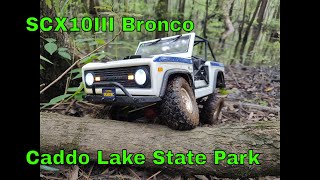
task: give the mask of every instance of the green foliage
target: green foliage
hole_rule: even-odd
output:
[[[55,40],[57,39],[49,38],[44,39],[49,43],[53,43],[57,41]]]
[[[58,54],[64,58],[65,58],[69,60],[71,60],[71,55],[68,53],[64,51],[58,51]]]
[[[52,9],[52,1],[50,0],[45,0],[46,5],[50,8],[48,9]]]
[[[51,64],[53,64],[51,61],[44,57],[40,55],[40,59],[47,62]]]
[[[79,73],[73,78],[71,79],[73,80],[78,79],[82,77],[82,73],[81,72]]]
[[[223,95],[227,95],[231,92],[229,91],[224,88],[220,88],[219,90],[219,94]]]
[[[51,61],[44,57],[40,55],[40,60],[44,61],[48,63],[53,64]],[[43,65],[40,64],[40,71],[45,69],[43,66]]]
[[[49,103],[43,104],[45,105],[40,108],[41,109],[42,109],[52,105],[54,105],[62,101],[71,96],[73,95],[71,94],[65,94],[58,96],[52,99],[51,99]]]
[[[67,52],[68,50],[68,48],[60,47],[59,49],[56,43],[55,44],[56,40],[56,39],[51,38],[47,38],[45,39],[48,43],[45,44],[44,47],[47,52],[51,55],[52,55],[57,51],[60,56],[68,60],[71,60],[71,55]]]
[[[80,88],[76,87],[69,87],[67,90],[67,92],[75,92]]]
[[[47,52],[51,55],[58,49],[58,47],[55,43],[51,42],[46,44],[45,45],[44,47]]]
[[[268,106],[268,102],[266,101],[261,100],[260,102],[259,100],[259,104],[262,106]]]

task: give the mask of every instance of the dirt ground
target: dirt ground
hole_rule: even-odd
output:
[[[222,123],[246,122],[265,121],[280,121],[280,67],[247,67],[240,65],[235,65],[226,67],[226,88],[219,91],[219,96],[224,98],[225,102],[219,117]],[[220,179],[226,180],[229,178],[219,178],[212,176],[205,176],[201,175],[189,177],[181,175],[165,174],[160,171],[156,171],[132,167],[120,166],[98,166],[93,163],[85,166],[51,166],[58,169],[48,169],[48,167],[41,167],[40,174],[41,179],[69,179],[73,180],[77,179],[97,179],[101,180],[106,179],[150,179],[197,180],[216,180]],[[97,113],[104,107],[100,105],[94,105],[84,102],[67,102],[51,110],[57,112],[68,115],[81,117],[82,116],[91,116],[101,118],[101,113]],[[280,177],[264,177],[250,178],[248,179],[269,180],[281,179]],[[142,119],[141,121],[150,122]]]

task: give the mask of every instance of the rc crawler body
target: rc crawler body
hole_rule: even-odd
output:
[[[193,33],[180,35],[147,41],[139,43],[138,47],[134,55],[125,57],[123,60],[111,61],[104,63],[89,63],[82,68],[83,80],[85,85],[86,99],[91,102],[96,103],[103,103],[111,105],[109,112],[110,117],[114,119],[119,119],[129,112],[134,112],[133,107],[140,109],[156,104],[160,119],[173,129],[186,130],[195,128],[200,122],[204,123],[213,124],[217,122],[216,111],[221,108],[221,104],[216,95],[216,89],[225,87],[224,72],[224,64],[217,62],[209,43],[206,39],[197,36]],[[131,114],[132,118],[136,115]]]

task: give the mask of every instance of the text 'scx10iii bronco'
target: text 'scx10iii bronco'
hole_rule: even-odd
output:
[[[180,130],[186,130],[195,128],[199,123],[216,124],[218,119],[215,112],[220,111],[224,101],[218,101],[215,91],[218,88],[225,87],[224,72],[224,65],[216,61],[209,43],[206,39],[197,36],[193,33],[180,35],[147,41],[139,43],[135,55],[125,57],[124,60],[112,61],[104,63],[91,63],[87,64],[82,68],[83,80],[85,86],[86,100],[95,103],[100,103],[111,104],[109,111],[109,117],[113,119],[120,119],[129,113],[130,118],[135,117],[137,113],[132,113],[137,110],[146,109],[143,115],[148,116],[158,114],[162,122],[166,123],[170,128]],[[156,107],[150,113],[150,109],[152,103]],[[199,49],[200,57],[195,51]]]

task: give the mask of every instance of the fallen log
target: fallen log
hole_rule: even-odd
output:
[[[228,100],[226,100],[226,102],[232,104],[235,108],[242,107],[250,109],[250,108],[259,110],[263,111],[267,111],[273,113],[280,113],[280,108],[274,108],[260,105],[256,104],[249,103],[239,102],[235,102]]]
[[[40,153],[46,153],[53,154],[58,153],[62,149],[69,151],[77,149],[79,153],[86,153],[90,155],[90,160],[97,160],[97,150],[103,150],[103,159],[108,159],[108,154],[113,153],[117,153],[121,154],[123,148],[132,153],[143,153],[146,158],[145,164],[138,166],[156,170],[162,168],[162,172],[179,173],[189,175],[195,175],[200,174],[234,178],[263,176],[280,174],[280,131],[279,122],[259,122],[243,124],[219,125],[212,127],[199,127],[190,131],[177,131],[169,129],[165,126],[153,124],[147,124],[109,120],[103,120],[88,118],[79,118],[61,115],[54,113],[40,113]],[[182,153],[186,154],[190,149],[194,154],[199,153],[205,153],[207,158],[207,163],[203,165],[157,165],[153,163],[153,153],[156,149],[165,151],[172,150],[173,153]],[[257,153],[261,153],[259,157],[261,165],[249,165],[246,161],[244,165],[229,165],[225,162],[215,166],[213,159],[213,150],[224,150],[228,153],[246,153],[250,149]]]
[[[244,103],[240,102],[235,105],[242,106],[247,108],[251,108],[259,110],[263,110],[268,111],[274,113],[278,113],[280,112],[280,108],[274,108],[265,106],[257,105],[258,104]]]

